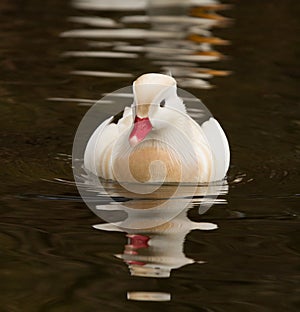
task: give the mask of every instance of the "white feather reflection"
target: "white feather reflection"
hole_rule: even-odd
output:
[[[199,186],[191,201],[191,191],[194,188],[187,187],[182,189],[181,196],[172,201],[167,202],[169,207],[165,207],[158,212],[153,212],[152,205],[157,205],[157,201],[164,201],[175,186],[167,186],[161,188],[161,192],[154,194],[150,194],[141,199],[137,198],[130,202],[126,202],[128,209],[122,204],[118,203],[106,205],[98,205],[97,210],[102,212],[105,211],[112,211],[127,212],[122,216],[126,216],[127,221],[123,220],[119,222],[98,224],[93,227],[99,230],[124,232],[128,240],[124,247],[124,251],[114,256],[124,261],[128,266],[131,275],[134,276],[152,278],[170,278],[172,270],[179,269],[184,266],[191,264],[200,264],[205,263],[205,259],[197,260],[186,257],[184,250],[184,244],[186,236],[193,230],[202,230],[206,231],[215,230],[219,227],[216,224],[208,222],[194,222],[189,219],[187,213],[192,207],[199,206],[199,213],[204,214],[210,208],[213,203],[227,203],[224,199],[218,200],[216,197],[220,194],[226,194],[228,189],[227,183],[210,186]],[[140,291],[136,292],[128,292],[127,300],[156,301],[167,301],[171,300],[171,294],[167,293],[162,293]],[[106,185],[106,191],[110,190],[112,195],[117,196],[132,196],[124,188],[112,188],[112,185]],[[174,209],[177,209],[177,202],[181,205],[188,200],[192,202],[184,209],[178,210],[177,214],[174,218]],[[169,221],[163,223],[157,222],[158,217]],[[210,205],[201,205],[206,201]],[[171,212],[171,218],[165,218]]]
[[[73,0],[72,5],[79,10],[93,10],[100,13],[89,16],[73,16],[68,19],[75,25],[80,24],[80,28],[62,32],[61,37],[68,38],[89,39],[85,44],[91,50],[77,51],[67,51],[63,56],[89,59],[90,58],[118,58],[118,68],[125,67],[124,72],[115,73],[109,62],[97,63],[93,70],[86,70],[82,68],[71,73],[95,77],[130,77],[141,74],[128,72],[128,67],[121,64],[128,59],[137,59],[143,62],[145,58],[155,66],[159,66],[161,70],[154,70],[172,74],[181,87],[202,88],[207,89],[212,87],[210,80],[216,76],[225,76],[231,73],[225,70],[202,71],[199,63],[215,62],[226,59],[223,54],[215,50],[216,46],[230,44],[227,40],[214,36],[212,32],[214,28],[227,26],[230,20],[219,14],[219,10],[228,9],[229,5],[224,5],[216,0],[197,0],[189,1],[169,0],[165,1],[153,0],[148,1],[136,0],[124,1],[118,0],[108,1],[86,0]],[[106,12],[115,11],[120,13],[112,19]]]
[[[90,26],[101,27],[119,27],[123,25],[116,22],[116,21],[110,18],[101,17],[93,16],[86,17],[82,16],[73,16],[75,17],[70,17],[68,20],[75,23],[85,24]]]
[[[171,299],[171,294],[163,292],[154,292],[136,291],[129,291],[131,292],[127,292],[127,298],[128,300],[143,301],[170,301]]]
[[[94,10],[115,10],[119,11],[125,10],[123,11],[138,10],[144,10],[147,5],[148,1],[146,0],[125,0],[127,1],[121,0],[100,0],[102,1],[94,0],[73,0],[73,5],[74,7],[79,9]]]
[[[133,77],[133,75],[129,73],[108,72],[101,71],[72,71],[71,74],[75,75],[79,75],[95,77],[109,77],[116,78],[129,77]]]
[[[183,249],[185,238],[188,233],[193,230],[214,230],[218,228],[216,224],[205,222],[193,222],[188,219],[186,209],[173,219],[159,226],[156,226],[141,230],[126,230],[111,224],[102,224],[93,226],[97,229],[108,231],[119,231],[127,233],[128,243],[125,245],[124,252],[115,256],[123,260],[129,267],[132,276],[155,277],[159,278],[166,277],[170,277],[171,271],[186,265],[195,263],[196,261],[185,256]],[[135,219],[136,222],[142,222],[142,220]],[[203,263],[201,260],[197,263]]]
[[[86,57],[105,58],[136,58],[138,54],[130,53],[113,52],[107,51],[109,52],[101,51],[69,51],[62,54],[62,55],[66,57]]]

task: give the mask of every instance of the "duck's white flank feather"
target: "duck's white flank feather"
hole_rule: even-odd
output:
[[[217,120],[212,117],[202,124],[201,127],[209,143],[213,155],[215,166],[214,179],[212,180],[217,181],[223,179],[228,171],[230,159],[230,151],[228,141],[224,132]]]

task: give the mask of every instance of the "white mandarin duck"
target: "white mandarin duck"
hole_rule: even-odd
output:
[[[163,182],[183,182],[204,183],[221,180],[225,177],[229,166],[230,154],[227,138],[217,120],[211,117],[200,125],[191,118],[187,113],[185,105],[182,100],[177,94],[177,88],[175,78],[162,74],[150,73],[140,76],[133,84],[134,101],[131,107],[127,107],[120,113],[107,119],[94,131],[87,144],[84,156],[84,167],[93,173],[105,179],[123,182],[140,182],[144,183]]]

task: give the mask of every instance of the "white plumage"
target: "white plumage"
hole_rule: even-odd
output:
[[[177,94],[175,79],[169,76],[151,73],[140,76],[133,84],[134,101],[131,107],[126,107],[121,118],[116,123],[113,116],[104,121],[94,132],[88,142],[84,156],[84,167],[101,178],[126,182],[206,182],[217,181],[224,178],[229,167],[230,153],[227,139],[217,120],[212,117],[200,126],[187,114],[185,105]]]

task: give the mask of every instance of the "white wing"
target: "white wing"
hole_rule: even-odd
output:
[[[224,132],[217,120],[212,117],[210,119],[202,124],[201,127],[205,134],[210,145],[213,155],[215,163],[215,174],[214,179],[215,181],[222,180],[225,176],[227,172],[229,167],[230,157],[230,153],[228,141]]]
[[[126,107],[124,111],[123,116],[118,122],[117,124],[110,122],[113,120],[113,116],[105,120],[94,132],[90,138],[86,147],[84,155],[84,167],[96,175],[100,176],[106,179],[114,179],[113,175],[111,161],[112,161],[111,156],[113,146],[115,142],[118,138],[120,134],[126,128],[130,128],[132,121],[132,111],[130,107]]]

